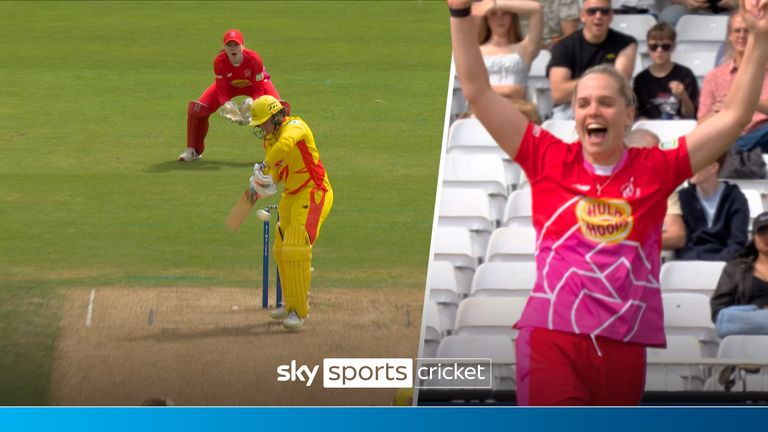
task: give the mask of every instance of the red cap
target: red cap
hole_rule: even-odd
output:
[[[230,29],[224,34],[223,41],[224,45],[230,41],[234,41],[238,43],[239,45],[243,45],[243,36],[241,32],[239,30],[235,29]]]

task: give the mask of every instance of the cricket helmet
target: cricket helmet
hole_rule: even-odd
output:
[[[284,108],[280,102],[274,97],[270,95],[264,95],[253,101],[251,108],[251,116],[252,120],[249,124],[250,127],[258,126],[264,123],[272,117],[283,112]]]

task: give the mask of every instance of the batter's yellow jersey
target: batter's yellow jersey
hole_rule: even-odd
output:
[[[292,195],[307,187],[317,188],[326,191],[330,190],[331,186],[326,172],[321,161],[312,132],[306,123],[299,116],[288,116],[277,132],[267,137],[264,142],[266,156],[264,161],[269,168],[269,172],[276,183],[283,182],[285,187],[283,194]]]

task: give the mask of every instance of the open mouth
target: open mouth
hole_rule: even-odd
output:
[[[586,133],[591,143],[592,142],[598,142],[602,141],[605,137],[607,133],[607,127],[599,123],[590,123],[586,125]]]

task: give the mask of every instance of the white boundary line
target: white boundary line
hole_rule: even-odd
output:
[[[95,289],[92,289],[90,293],[89,303],[87,308],[87,312],[85,324],[86,327],[90,327],[92,323],[93,313],[93,306],[95,295]]]

